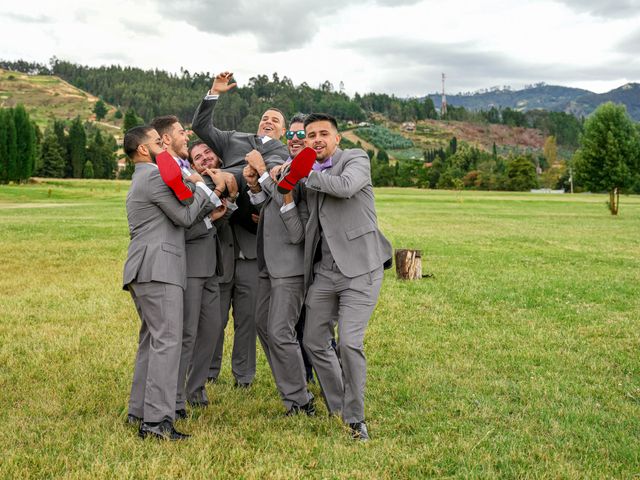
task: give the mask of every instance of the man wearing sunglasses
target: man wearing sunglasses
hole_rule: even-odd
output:
[[[313,396],[307,389],[307,378],[300,345],[296,337],[295,328],[299,320],[304,298],[304,227],[307,217],[306,205],[300,186],[284,196],[277,191],[277,182],[272,179],[261,157],[250,155],[248,165],[244,170],[244,175],[251,190],[251,199],[254,204],[260,205],[261,211],[257,235],[257,248],[259,275],[255,322],[257,331],[287,415],[302,413],[312,416],[315,412]],[[295,157],[304,146],[303,115],[293,117],[287,136],[291,156]]]
[[[222,159],[223,169],[234,174],[238,183],[240,195],[237,200],[238,210],[231,216],[230,221],[234,234],[235,269],[230,291],[228,295],[221,294],[221,308],[228,310],[231,303],[234,321],[234,341],[232,359],[232,371],[237,387],[249,387],[255,376],[256,332],[254,320],[258,273],[256,257],[256,248],[257,212],[249,200],[242,172],[249,155],[261,156],[268,168],[282,164],[288,157],[287,149],[280,141],[285,131],[285,121],[283,113],[275,108],[268,108],[261,117],[256,134],[233,131],[222,131],[215,127],[213,120],[214,109],[219,97],[236,86],[231,72],[222,72],[215,77],[211,88],[196,110],[192,125],[193,131]],[[210,378],[215,379],[219,375],[222,344],[218,343],[209,374]]]
[[[309,215],[305,235],[305,284],[308,288],[306,299],[306,321],[304,333],[304,344],[311,358],[330,413],[342,416],[343,421],[350,426],[354,439],[365,441],[369,439],[364,413],[364,393],[366,378],[366,362],[363,343],[366,327],[377,302],[383,275],[383,265],[389,265],[392,254],[391,245],[378,228],[370,170],[370,160],[362,149],[341,150],[338,146],[340,141],[336,119],[327,114],[311,114],[305,119],[306,145],[314,149],[317,155],[315,164],[305,183]],[[338,330],[337,351],[332,345],[336,325]]]

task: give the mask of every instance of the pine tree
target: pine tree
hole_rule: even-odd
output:
[[[5,112],[5,124],[7,135],[7,159],[6,161],[7,181],[18,181],[19,177],[17,159],[18,155],[17,148],[17,133],[14,118],[14,113],[13,109],[7,109]]]
[[[39,171],[40,171],[42,167],[41,158],[41,153],[42,143],[44,139],[42,131],[38,125],[37,125],[34,120],[31,121],[35,136],[36,146],[36,150],[33,168],[33,175],[39,175]]]
[[[83,172],[83,178],[90,179],[90,178],[94,178],[94,172],[92,162],[89,160],[87,160],[84,165]]]
[[[63,158],[65,162],[65,167],[64,178],[73,178],[73,167],[71,163],[69,148],[69,140],[68,136],[65,131],[65,123],[60,120],[54,120],[53,131],[57,138],[58,139],[58,143],[63,153]]]
[[[82,178],[82,174],[86,160],[86,133],[79,116],[77,116],[72,123],[69,132],[69,156],[73,171],[73,178]]]
[[[31,177],[35,163],[36,145],[35,131],[24,106],[20,104],[14,110],[14,119],[16,131],[17,155],[16,162],[17,174],[18,180],[23,181]]]
[[[97,129],[87,148],[87,160],[92,163],[93,171],[93,176],[90,178],[104,178],[104,165],[103,158],[105,145],[100,130]]]
[[[59,144],[57,135],[53,132],[48,132],[42,144],[42,150],[41,159],[42,167],[40,173],[43,177],[59,178],[64,177],[66,164],[65,157],[65,153],[63,149]]]
[[[133,109],[128,109],[125,114],[123,124],[123,131],[126,132],[130,129],[136,126],[143,124],[143,120],[138,117]]]
[[[104,119],[108,111],[106,105],[102,99],[101,99],[96,102],[96,103],[93,110],[96,116],[96,120],[100,120]]]
[[[0,108],[0,183],[6,183],[8,180],[8,127],[8,123],[7,114],[5,109]]]

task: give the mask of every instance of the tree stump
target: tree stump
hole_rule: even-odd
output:
[[[396,273],[398,279],[405,279],[409,280],[420,279],[422,278],[421,250],[399,249],[395,250]]]

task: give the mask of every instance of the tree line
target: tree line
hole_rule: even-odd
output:
[[[116,177],[117,171],[116,153],[118,146],[114,136],[104,133],[90,122],[85,123],[78,117],[69,123],[56,119],[43,135],[40,129],[30,118],[23,105],[19,105],[14,108],[0,109],[0,183],[23,182],[34,176],[57,178],[93,178],[112,179]]]
[[[235,89],[221,97],[219,106],[214,113],[214,120],[219,128],[226,130],[253,131],[262,112],[271,105],[277,107],[289,117],[299,112],[325,111],[343,122],[358,122],[366,120],[373,114],[381,114],[394,122],[417,121],[427,119],[455,120],[482,123],[500,123],[513,126],[524,126],[541,129],[545,135],[556,137],[558,144],[576,148],[582,127],[582,122],[571,115],[559,112],[533,111],[524,113],[507,108],[476,112],[467,110],[463,107],[449,107],[446,115],[440,116],[430,97],[402,99],[393,95],[374,93],[356,94],[351,98],[326,80],[315,88],[305,83],[296,86],[290,78],[273,73],[271,77],[264,75],[252,76],[246,85]],[[178,74],[116,65],[96,67],[83,66],[53,57],[49,66],[20,60],[14,62],[0,61],[0,68],[11,69],[31,74],[56,75],[73,85],[101,98],[105,102],[117,106],[120,113],[130,109],[147,122],[157,115],[174,114],[184,123],[190,123],[196,105],[210,88],[213,75],[209,72],[190,72],[184,69]]]

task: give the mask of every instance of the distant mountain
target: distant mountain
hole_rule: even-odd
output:
[[[625,105],[630,116],[637,121],[640,121],[640,83],[629,83],[618,88],[602,94],[590,93],[579,97],[570,103],[565,107],[565,112],[577,115],[587,115],[597,108],[600,104],[610,101]]]
[[[502,90],[482,91],[470,94],[447,95],[447,104],[454,106],[461,106],[469,110],[488,110],[493,107],[500,108],[509,108],[524,111],[538,109],[571,113],[577,116],[586,116],[593,112],[599,105],[608,101],[624,104],[630,116],[637,121],[640,121],[640,83],[630,83],[606,93],[598,94],[583,89],[541,84],[520,90]],[[441,105],[441,93],[428,94],[438,109]]]

